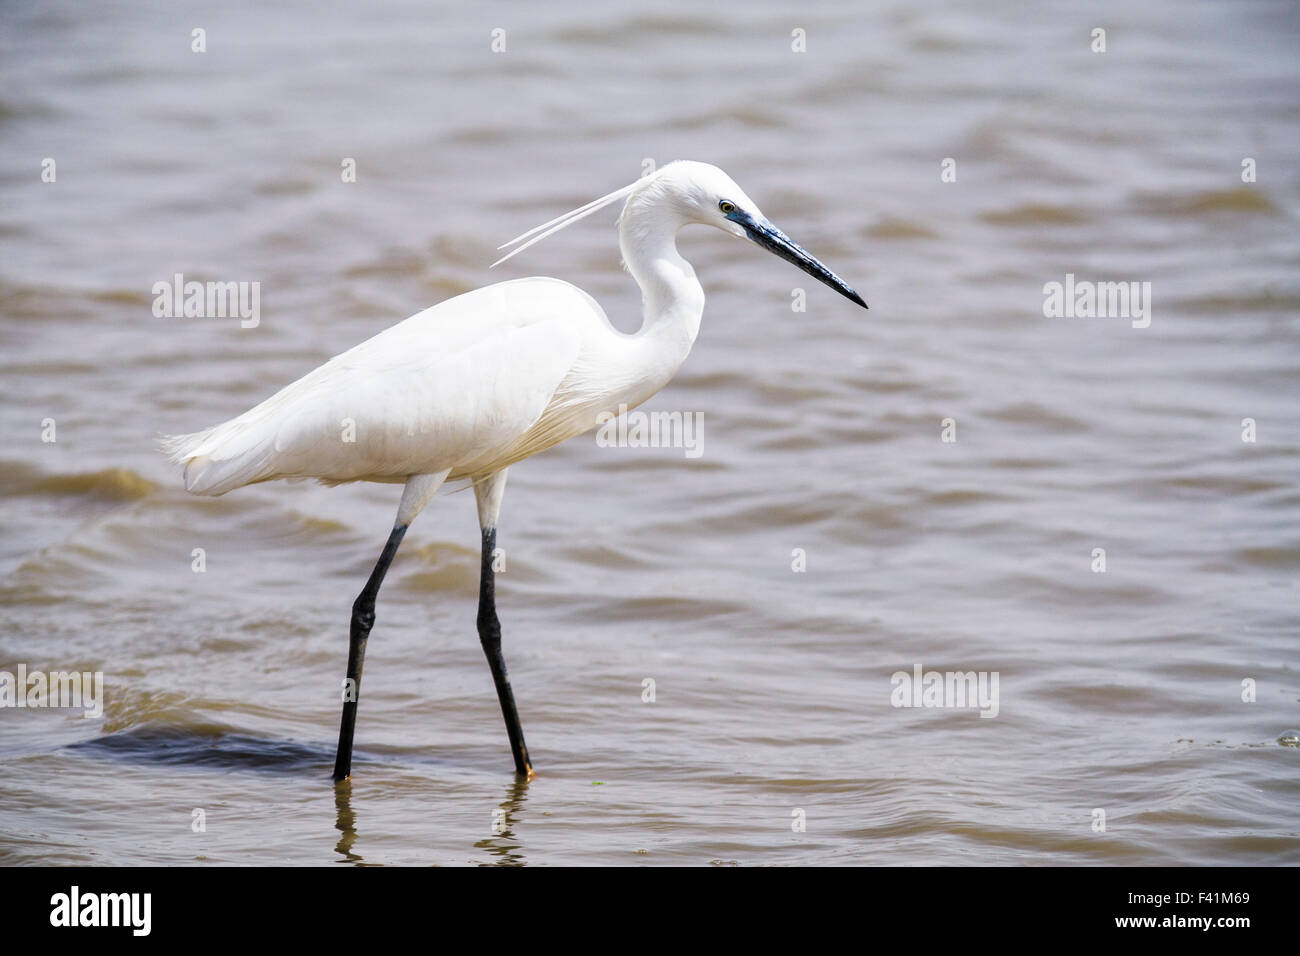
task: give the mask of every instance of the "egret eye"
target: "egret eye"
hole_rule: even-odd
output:
[[[725,214],[730,214],[736,210],[735,204],[726,200],[722,200],[719,204],[719,209]]]

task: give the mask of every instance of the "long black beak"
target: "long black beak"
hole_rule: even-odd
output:
[[[749,238],[761,246],[779,256],[864,308],[868,308],[867,304],[857,292],[843,280],[766,219],[759,220],[737,208],[726,217],[736,222],[744,228]]]

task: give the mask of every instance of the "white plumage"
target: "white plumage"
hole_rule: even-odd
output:
[[[530,239],[502,260],[624,195],[630,195],[619,224],[624,261],[646,294],[646,319],[639,333],[627,336],[613,328],[599,304],[581,289],[556,279],[536,277],[495,284],[449,299],[413,316],[327,362],[241,416],[202,432],[165,438],[162,446],[174,461],[184,462],[187,491],[217,496],[247,484],[282,478],[314,477],[331,484],[354,481],[405,482],[410,476],[448,471],[448,479],[482,477],[596,426],[599,414],[637,406],[664,386],[684,361],[698,331],[705,296],[691,267],[676,251],[675,233],[702,212],[719,219],[711,201],[695,202],[692,193],[709,188],[743,200],[745,194],[717,167],[685,162],[670,164],[651,176],[520,237]]]
[[[612,330],[599,306],[581,290],[554,279],[532,278],[498,284],[461,295],[419,313],[334,358],[239,417],[202,432],[166,440],[174,458],[185,461],[186,489],[196,494],[219,495],[246,484],[280,478],[314,477],[330,483],[357,481],[403,482],[411,476],[448,470],[452,479],[490,473],[545,446],[538,443],[542,434],[560,434],[559,441],[577,432],[556,427],[560,410],[581,400],[584,375],[574,373],[585,345],[588,353]]]

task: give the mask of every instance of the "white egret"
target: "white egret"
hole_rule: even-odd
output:
[[[408,527],[445,481],[472,480],[482,534],[478,631],[499,696],[517,773],[531,777],[532,767],[503,657],[494,596],[493,558],[497,524],[508,466],[598,426],[601,415],[640,405],[666,385],[680,367],[697,337],[705,296],[691,266],[679,254],[674,240],[681,227],[699,222],[760,244],[863,307],[867,305],[853,289],[769,222],[725,172],[707,163],[680,161],[534,229],[501,247],[517,246],[500,262],[614,201],[627,198],[617,225],[623,261],[643,293],[643,325],[631,336],[616,331],[592,296],[563,281],[539,276],[498,283],[438,303],[337,356],[238,417],[201,432],[164,438],[163,450],[183,465],[186,490],[197,495],[220,495],[244,485],[284,478],[315,478],[327,484],[366,481],[405,484],[387,544],[352,609],[346,684],[334,779],[348,778],[365,648],[373,624],[376,595]]]

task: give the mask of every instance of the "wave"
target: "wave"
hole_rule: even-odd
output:
[[[20,496],[70,496],[121,502],[140,500],[155,492],[158,486],[133,470],[117,467],[90,472],[51,474],[23,463],[7,462],[0,465],[0,495],[11,497]]]

